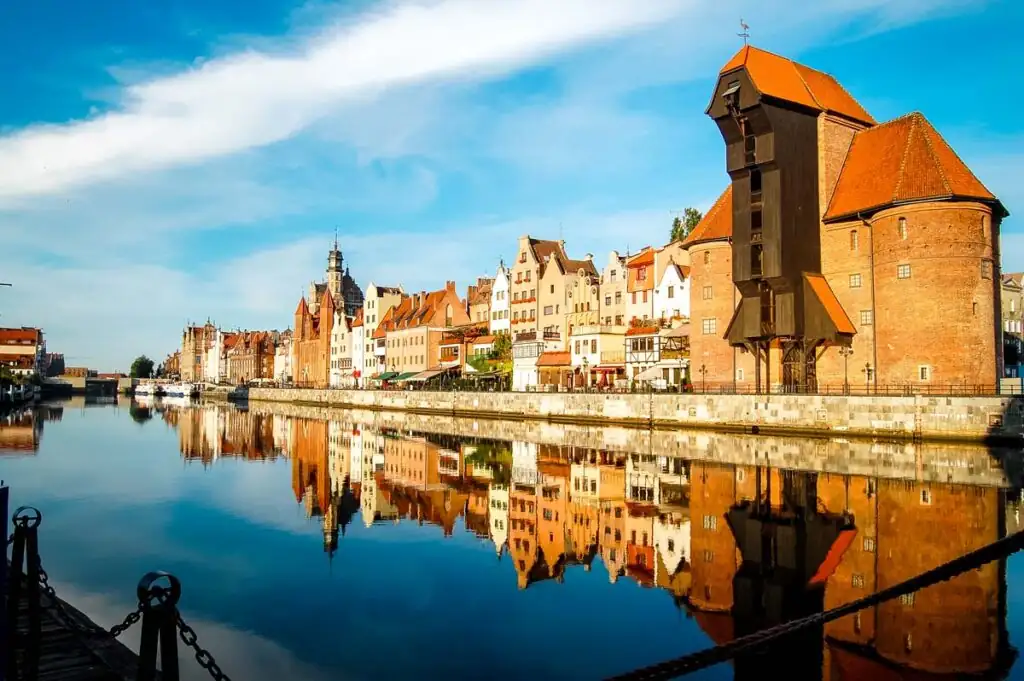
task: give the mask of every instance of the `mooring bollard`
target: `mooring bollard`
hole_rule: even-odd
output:
[[[39,589],[34,587],[39,581],[40,561],[38,547],[38,528],[41,522],[41,512],[33,507],[21,506],[13,514],[14,533],[11,539],[13,543],[8,583],[8,646],[7,675],[9,679],[19,678],[19,660],[15,652],[19,638],[25,636],[24,654],[20,662],[20,678],[32,681],[37,678],[39,661],[41,630],[41,609]],[[19,613],[23,590],[26,590],[29,626],[27,632],[21,632],[19,626]]]
[[[140,580],[137,590],[140,608],[142,612],[142,626],[137,681],[153,681],[156,675],[157,653],[159,648],[162,671],[162,676],[165,681],[179,681],[179,671],[177,640],[178,636],[177,625],[178,613],[177,606],[181,593],[180,581],[174,576],[165,572],[152,572],[147,574]]]

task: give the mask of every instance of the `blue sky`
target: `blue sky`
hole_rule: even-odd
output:
[[[0,113],[0,279],[16,285],[0,291],[0,325],[42,325],[51,350],[65,352],[70,363],[124,371],[137,353],[161,357],[176,347],[185,320],[210,318],[230,328],[288,327],[302,286],[322,274],[334,229],[356,280],[429,290],[454,277],[461,288],[512,254],[519,234],[565,238],[572,255],[597,254],[663,242],[674,210],[709,206],[726,183],[721,137],[703,112],[719,67],[739,48],[738,17],[750,24],[753,43],[835,75],[879,121],[919,109],[1014,214],[1003,224],[1004,269],[1024,270],[1024,192],[1018,183],[1024,157],[1024,123],[1000,100],[1024,59],[1024,48],[1008,31],[1024,17],[1020,3],[976,0],[837,0],[814,3],[735,0],[402,0],[342,2],[253,1],[241,6],[217,0],[68,3],[40,0],[0,8],[0,68],[5,84]]]

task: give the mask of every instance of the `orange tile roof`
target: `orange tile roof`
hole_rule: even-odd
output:
[[[309,311],[305,296],[302,296],[295,312],[296,315],[308,315]]]
[[[746,44],[721,69],[721,75],[744,66],[756,89],[763,95],[798,104],[814,109],[840,115],[853,120],[871,125],[876,123],[871,116],[831,75],[815,70],[786,58]]]
[[[971,172],[922,114],[915,112],[878,126],[860,131],[855,135],[824,217],[825,221],[835,221],[874,211],[903,202],[937,199],[968,198],[997,203],[996,198]]]
[[[628,267],[637,267],[654,264],[655,252],[653,248],[648,245],[637,254],[627,260],[626,265]]]
[[[542,353],[537,360],[536,366],[567,366],[571,365],[571,353],[566,351],[551,351]]]
[[[364,324],[363,309],[359,308],[356,313],[351,325],[352,328],[362,327]]]
[[[645,335],[658,334],[658,328],[653,326],[649,327],[636,326],[628,329],[625,335],[628,336]]]
[[[32,343],[39,343],[41,339],[41,330],[33,328],[2,328],[0,331],[0,343],[21,343],[25,341]]]
[[[856,334],[856,329],[849,317],[835,295],[824,276],[817,274],[804,273],[803,276],[825,309],[837,331],[843,334]]]
[[[475,345],[484,345],[493,343],[497,337],[494,335],[486,335],[475,338],[472,342]]]
[[[732,183],[726,189],[719,197],[697,225],[692,230],[683,241],[682,245],[685,249],[696,244],[711,241],[730,239],[733,231],[732,218]]]

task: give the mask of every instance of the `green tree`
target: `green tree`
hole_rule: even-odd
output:
[[[673,219],[670,237],[670,241],[673,242],[685,239],[701,220],[703,216],[701,212],[692,207],[688,207],[684,209],[682,217],[677,216]]]
[[[131,365],[130,374],[130,378],[149,378],[153,377],[154,361],[143,355],[136,358]]]
[[[499,332],[496,337],[492,346],[492,358],[500,360],[511,360],[512,344],[510,334],[503,332]]]

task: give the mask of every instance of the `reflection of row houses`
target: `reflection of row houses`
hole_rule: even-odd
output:
[[[530,486],[536,485],[539,481],[539,476],[537,464],[538,454],[538,448],[536,444],[523,441],[513,441],[511,445],[512,451],[512,482]]]
[[[686,488],[689,483],[687,471],[688,466],[685,460],[675,457],[657,456],[650,454],[630,454],[626,460],[626,499],[631,502],[656,506],[676,504],[684,504],[687,493]]]
[[[488,486],[488,499],[490,535],[498,556],[502,555],[508,539],[509,506],[510,498],[508,486],[493,483]]]

